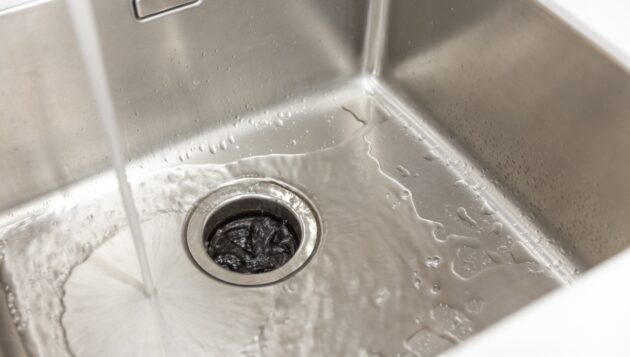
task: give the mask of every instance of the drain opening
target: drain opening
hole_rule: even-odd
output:
[[[257,274],[272,271],[284,265],[296,252],[300,244],[300,228],[296,217],[285,207],[267,199],[242,199],[227,205],[208,222],[205,229],[210,234],[206,234],[204,243],[207,252],[214,262],[228,270],[244,274]],[[228,216],[220,222],[221,216]]]
[[[194,262],[205,272],[215,278],[231,284],[247,286],[265,285],[285,279],[296,272],[307,263],[317,247],[319,236],[319,222],[312,206],[301,193],[287,185],[275,181],[263,179],[241,179],[220,188],[206,196],[189,214],[186,230],[186,246]]]

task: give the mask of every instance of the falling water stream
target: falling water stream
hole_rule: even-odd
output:
[[[111,160],[117,177],[119,189],[131,232],[141,272],[145,295],[150,297],[156,293],[149,265],[138,213],[127,178],[125,165],[126,161],[120,141],[120,133],[117,123],[113,102],[108,84],[97,32],[90,2],[86,0],[66,0],[73,27],[81,50],[87,72],[109,148]]]

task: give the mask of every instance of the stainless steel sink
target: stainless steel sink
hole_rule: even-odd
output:
[[[124,295],[134,291],[139,276],[92,94],[63,0],[32,2],[0,11],[0,72],[0,210],[3,291],[0,303],[0,355],[89,356],[137,355],[133,351],[160,351],[163,355],[328,356],[429,356],[444,351],[604,261],[630,245],[630,101],[630,73],[533,0],[436,1],[422,0],[176,1],[93,1],[103,54],[129,163],[130,180],[138,203],[160,298],[182,308],[160,320],[166,330],[156,331],[137,310],[117,321]],[[199,201],[218,188],[244,177],[276,180],[305,194],[321,222],[319,242],[313,256],[298,272],[274,284],[254,288],[226,284],[205,274],[188,256],[183,243],[187,217]],[[159,347],[135,343],[144,336],[174,337]]]

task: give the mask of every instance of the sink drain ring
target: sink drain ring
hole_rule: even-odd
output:
[[[185,244],[190,256],[200,269],[209,275],[219,280],[230,284],[242,286],[258,286],[271,284],[285,279],[297,272],[310,260],[318,245],[320,224],[316,213],[311,203],[297,190],[283,183],[268,179],[246,178],[232,182],[217,189],[201,200],[190,212],[185,231]],[[269,271],[257,273],[245,273],[233,271],[215,261],[216,256],[211,255],[216,244],[216,232],[225,225],[245,215],[272,217],[265,222],[287,225],[290,231],[296,235],[299,242],[297,249],[289,249],[292,254],[290,258],[281,260],[282,264]],[[273,252],[282,251],[277,247],[273,247]]]

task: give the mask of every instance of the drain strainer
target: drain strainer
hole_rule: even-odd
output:
[[[186,231],[186,244],[192,258],[202,270],[219,280],[236,285],[253,286],[270,284],[284,279],[297,271],[306,264],[318,245],[319,225],[315,212],[311,205],[301,193],[285,184],[273,180],[248,178],[235,181],[218,189],[202,199],[189,215]]]

